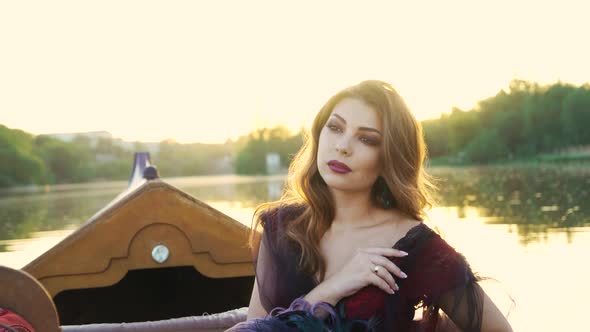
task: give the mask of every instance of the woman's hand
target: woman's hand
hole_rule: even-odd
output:
[[[342,269],[325,280],[313,290],[305,297],[307,301],[311,303],[319,301],[323,301],[333,304],[337,303],[340,299],[351,295],[363,288],[369,285],[373,285],[390,294],[392,294],[399,289],[392,275],[392,274],[404,279],[408,276],[402,271],[392,262],[386,257],[403,257],[408,254],[397,249],[387,248],[365,248],[359,249],[355,255]]]

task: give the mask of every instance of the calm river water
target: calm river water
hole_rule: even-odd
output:
[[[487,285],[489,293],[500,294],[496,298],[516,331],[584,331],[587,301],[590,296],[590,267],[587,256],[590,251],[590,170],[579,167],[542,167],[520,168],[497,167],[483,168],[435,168],[430,171],[439,179],[438,205],[430,211],[429,226],[438,228],[447,241],[466,256],[473,268],[483,275],[498,280]],[[126,188],[125,181],[87,184],[62,185],[45,188],[18,188],[0,191],[0,264],[20,268],[64,238]],[[285,176],[245,177],[228,175],[220,176],[169,178],[165,180],[239,221],[250,225],[253,210],[258,203],[279,198]],[[507,294],[514,299],[514,304],[508,300]]]

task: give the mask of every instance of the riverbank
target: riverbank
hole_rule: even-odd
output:
[[[46,185],[29,185],[0,188],[0,197],[3,196],[42,193],[68,191],[95,190],[123,190],[128,186],[128,181],[112,180],[99,180],[95,181]],[[250,183],[258,181],[261,179],[274,180],[286,178],[286,173],[280,173],[271,175],[243,175],[233,174],[211,175],[200,175],[177,177],[166,177],[165,181],[173,185],[185,184],[194,185],[224,185],[228,183]]]
[[[434,167],[459,167],[482,166],[550,166],[554,165],[565,166],[575,166],[586,167],[590,166],[590,153],[581,153],[577,154],[542,154],[530,157],[498,161],[484,164],[477,164],[462,160],[456,157],[440,157],[434,158],[429,161],[429,166]]]

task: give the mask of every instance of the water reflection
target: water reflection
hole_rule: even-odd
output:
[[[25,196],[12,196],[0,198],[0,240],[27,238],[34,232],[68,229],[74,228],[81,224],[88,219],[97,211],[109,202],[121,189],[115,190],[93,192],[86,190],[29,195]]]
[[[430,170],[439,180],[440,193],[437,197],[439,207],[453,207],[459,219],[480,219],[489,224],[509,224],[508,232],[516,232],[522,244],[547,241],[549,232],[565,233],[570,240],[578,230],[590,225],[590,170],[581,167],[568,169],[558,168],[523,168],[490,167],[486,168],[434,168]],[[69,229],[76,228],[103,207],[126,187],[126,182],[96,184],[56,186],[47,192],[26,193],[18,190],[12,195],[4,193],[0,197],[0,252],[7,249],[2,240],[27,238],[34,232]],[[220,211],[232,214],[232,210],[241,210],[239,221],[249,224],[252,209],[261,203],[278,199],[283,189],[285,176],[255,177],[229,176],[172,178],[164,180],[205,202],[226,207]]]
[[[206,183],[193,181],[183,182],[181,178],[176,181],[169,182],[182,190],[205,202],[214,201],[228,201],[239,202],[242,207],[254,208],[262,203],[276,200],[280,198],[284,186],[285,176],[274,176],[270,177],[239,177],[235,183],[227,183],[224,181]]]
[[[570,234],[575,232],[575,227],[590,225],[590,176],[590,170],[581,167],[569,168],[546,167],[528,168],[488,167],[482,168],[433,169],[432,173],[439,178],[440,193],[438,197],[438,204],[442,206],[456,206],[459,218],[465,218],[465,209],[469,207],[477,207],[479,216],[487,219],[487,223],[514,225],[509,229],[518,233],[523,244],[546,240],[548,232],[562,232]]]
[[[590,239],[589,170],[581,168],[493,168],[437,168],[430,171],[441,180],[437,207],[430,212],[431,226],[440,229],[445,239],[466,256],[473,268],[482,274],[498,279],[516,301],[516,309],[509,319],[515,331],[545,331],[576,330],[580,326],[571,318],[583,317],[584,303],[580,302],[587,298],[585,285],[590,278],[590,267],[584,262]],[[114,183],[60,186],[36,192],[18,191],[11,193],[0,193],[0,264],[20,268],[56,244],[103,207],[125,189],[126,182]],[[166,181],[246,225],[250,225],[253,210],[258,204],[279,199],[284,183],[285,176],[259,177],[217,176],[209,177],[171,178]],[[554,291],[555,275],[566,275],[568,282],[559,284],[559,291]],[[551,299],[547,301],[537,301],[539,292],[546,290]],[[550,322],[541,318],[551,316]]]

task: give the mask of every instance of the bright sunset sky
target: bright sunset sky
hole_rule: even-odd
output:
[[[456,106],[470,110],[478,100],[494,95],[515,77],[547,84],[560,80],[578,85],[590,81],[589,11],[583,1],[297,1],[197,1],[4,1],[0,2],[0,124],[38,134],[105,130],[124,140],[158,141],[169,138],[182,142],[221,142],[247,133],[257,127],[282,124],[294,130],[309,125],[316,112],[329,97],[340,89],[365,79],[383,79],[395,85],[419,119],[434,118]]]

